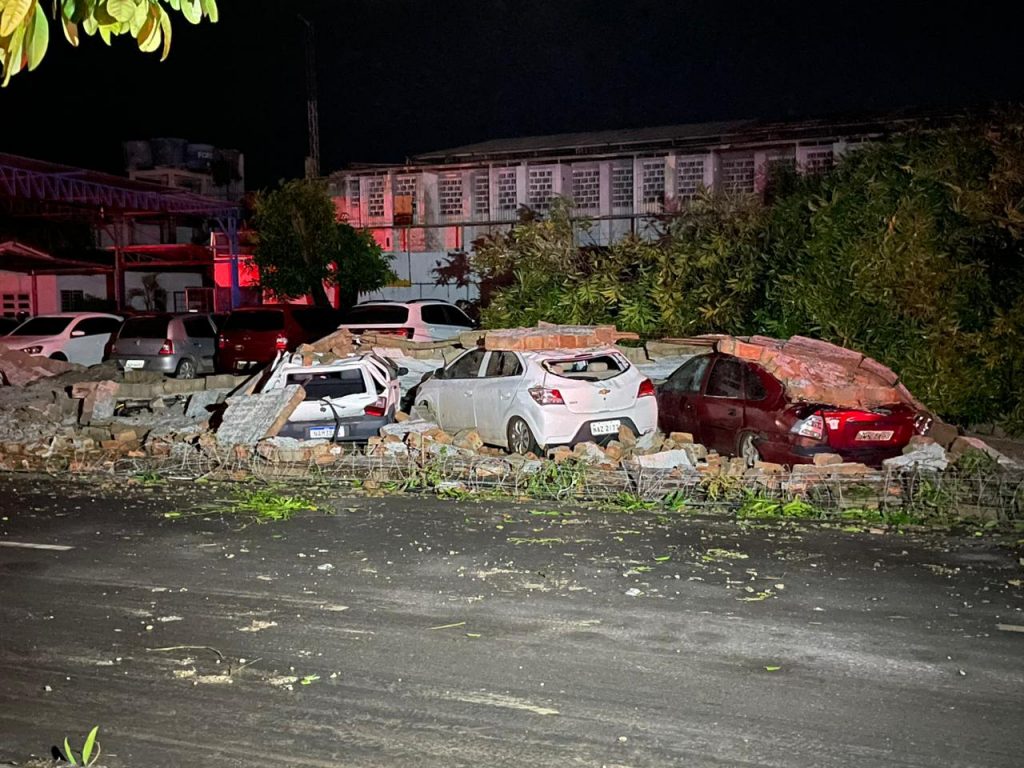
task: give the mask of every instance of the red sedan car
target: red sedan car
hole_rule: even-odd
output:
[[[885,459],[900,454],[912,436],[926,430],[930,422],[929,416],[904,403],[869,410],[844,408],[792,400],[781,382],[759,365],[728,355],[715,352],[693,357],[674,372],[658,389],[659,425],[664,432],[691,432],[695,440],[724,455],[742,456],[750,467],[757,460],[788,465],[812,462],[816,453],[837,453],[847,461],[877,466]]]

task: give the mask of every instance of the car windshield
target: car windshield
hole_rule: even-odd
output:
[[[120,331],[119,338],[124,339],[132,338],[153,339],[166,339],[168,329],[168,317],[130,317]]]
[[[69,325],[73,319],[68,317],[36,317],[28,320],[20,326],[11,332],[11,336],[51,336],[61,334]]]
[[[364,305],[354,307],[344,316],[343,324],[347,325],[384,324],[402,324],[408,321],[409,309],[401,305]]]
[[[284,311],[278,310],[248,310],[233,312],[229,315],[223,327],[224,331],[244,330],[257,331],[274,331],[283,330],[285,325]]]

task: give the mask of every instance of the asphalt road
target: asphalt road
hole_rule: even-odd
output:
[[[97,723],[107,766],[656,766],[1020,766],[1024,761],[1024,635],[997,625],[1024,625],[1024,593],[1016,554],[986,539],[858,533],[807,525],[742,525],[726,520],[605,513],[549,504],[470,503],[413,497],[337,498],[291,520],[257,525],[228,514],[164,517],[165,511],[198,512],[235,492],[230,487],[190,484],[157,486],[89,485],[6,476],[0,483],[0,763],[44,754],[67,734],[77,743]],[[56,545],[63,550],[24,548],[13,544]]]

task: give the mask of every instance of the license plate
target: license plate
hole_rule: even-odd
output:
[[[621,423],[619,420],[609,420],[607,421],[595,422],[591,424],[591,431],[592,435],[605,435],[618,433]]]
[[[881,430],[875,431],[865,430],[858,433],[856,440],[861,441],[888,441],[892,439],[894,431],[890,430]]]
[[[145,360],[126,360],[124,364],[124,370],[140,370],[144,368],[145,364]]]
[[[308,437],[311,439],[329,439],[333,438],[335,431],[335,427],[331,425],[329,426],[318,426],[308,428]],[[345,434],[345,427],[343,426],[338,429],[338,436],[342,438]]]

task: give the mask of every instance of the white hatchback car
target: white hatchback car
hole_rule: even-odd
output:
[[[639,436],[657,429],[657,407],[654,385],[615,348],[580,350],[513,352],[489,351],[478,348],[466,352],[446,367],[438,370],[420,384],[413,402],[449,431],[476,428],[484,442],[521,454],[538,453],[552,447],[589,441],[604,442],[615,438],[623,425]]]
[[[0,340],[0,345],[32,354],[89,366],[102,363],[105,348],[112,335],[117,333],[123,321],[122,317],[106,313],[72,312],[36,316],[28,319]]]
[[[300,439],[325,439],[337,442],[366,442],[370,437],[378,435],[380,427],[394,422],[400,395],[398,377],[408,372],[388,359],[369,353],[345,357],[331,362],[305,366],[299,354],[285,354],[276,362],[261,391],[277,389],[293,384],[301,384],[305,390],[305,399],[292,413],[278,435]]]
[[[476,325],[463,311],[453,304],[438,300],[418,299],[406,302],[386,301],[369,301],[358,304],[346,313],[338,329],[347,329],[354,335],[370,332],[400,336],[410,340],[423,342],[450,339],[465,331],[473,329]]]

